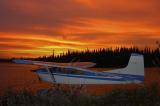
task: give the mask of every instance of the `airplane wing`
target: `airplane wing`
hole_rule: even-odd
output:
[[[29,64],[33,65],[46,66],[53,67],[68,66],[72,66],[82,68],[88,68],[92,67],[96,65],[96,63],[90,62],[79,62],[65,63],[50,62],[45,62],[37,61],[25,60],[17,59],[12,61],[15,63],[20,64]]]
[[[65,63],[61,63],[53,62],[52,64],[56,65],[65,66],[70,66],[82,68],[88,68],[92,67],[96,65],[96,63],[90,62],[79,62]]]
[[[33,65],[44,66],[53,67],[57,67],[61,65],[55,65],[51,62],[43,62],[39,61],[25,60],[17,59],[12,61],[15,63],[20,64],[28,64]]]

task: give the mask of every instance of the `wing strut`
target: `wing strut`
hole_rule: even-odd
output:
[[[48,72],[48,73],[50,76],[54,84],[55,82],[56,84],[56,81],[54,77],[54,73],[52,76],[52,74],[48,67],[46,65],[45,67]]]

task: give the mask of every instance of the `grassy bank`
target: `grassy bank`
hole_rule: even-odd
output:
[[[126,89],[116,89],[108,93],[106,93],[102,95],[97,96],[88,94],[88,93],[81,91],[72,90],[68,91],[60,90],[56,89],[52,90],[42,90],[35,92],[37,93],[32,93],[28,91],[24,90],[16,92],[11,90],[7,91],[4,95],[0,97],[0,105],[3,106],[49,106],[160,106],[160,99],[159,86],[155,83],[152,84],[148,86],[130,90]]]

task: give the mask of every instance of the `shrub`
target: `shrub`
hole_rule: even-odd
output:
[[[18,91],[19,92],[13,91],[11,90],[6,92],[4,95],[0,97],[0,105],[3,106],[159,106],[160,104],[160,100],[159,87],[157,83],[154,83],[149,86],[147,86],[135,89],[130,90],[128,89],[116,89],[102,95],[96,96],[89,94],[85,92],[78,92],[78,93],[75,91],[64,91],[63,89],[59,90],[55,89],[48,89],[41,90],[34,94],[26,90]]]

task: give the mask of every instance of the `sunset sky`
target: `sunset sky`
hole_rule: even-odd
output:
[[[34,57],[52,54],[53,48],[56,54],[64,52],[68,50],[83,50],[87,48],[90,49],[101,48],[114,47],[112,48],[124,46],[127,47],[136,46],[140,48],[149,47],[156,48],[156,41],[160,41],[160,0],[0,0],[0,58],[17,57]]]

